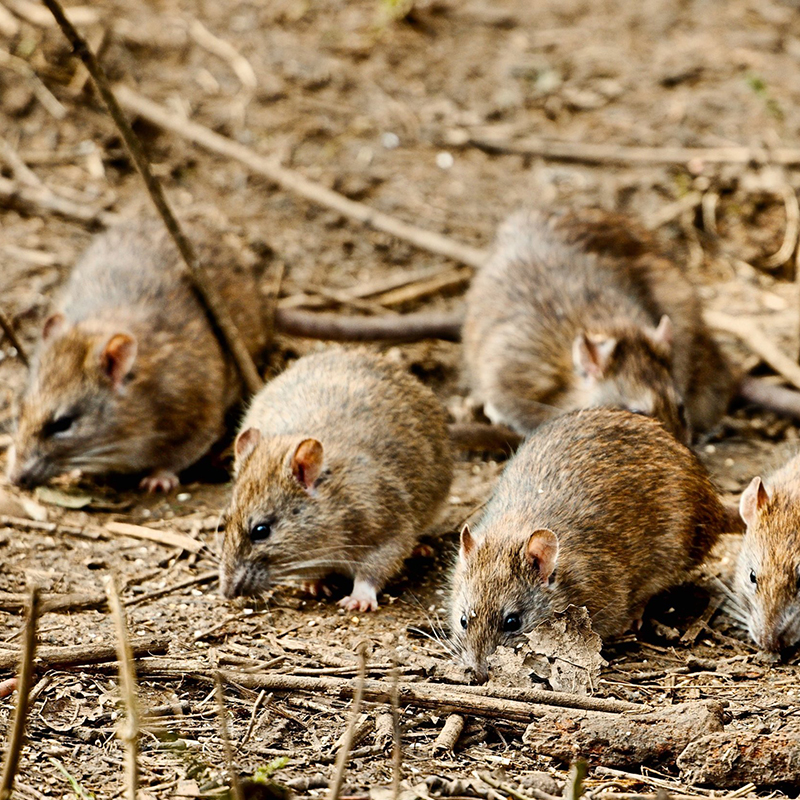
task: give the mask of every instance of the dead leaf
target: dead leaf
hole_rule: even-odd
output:
[[[587,694],[596,687],[602,667],[607,664],[601,656],[602,640],[593,630],[587,608],[570,605],[564,612],[556,613],[527,636],[531,652],[546,657],[550,665],[549,681],[553,690],[582,694]]]

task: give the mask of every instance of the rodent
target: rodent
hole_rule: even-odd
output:
[[[756,476],[741,495],[739,509],[746,526],[735,574],[735,604],[743,615],[751,638],[763,650],[777,652],[800,642],[800,455],[796,455],[765,481]]]
[[[559,412],[594,406],[619,407],[657,417],[682,441],[716,426],[737,387],[732,371],[704,323],[697,294],[676,264],[662,254],[656,241],[630,218],[594,209],[571,211],[522,210],[513,214],[500,226],[492,255],[476,275],[468,292],[463,333],[465,360],[471,389],[493,422],[506,424],[525,435]]]
[[[397,573],[447,497],[452,477],[453,465],[444,409],[431,390],[386,357],[360,349],[333,348],[301,358],[261,390],[248,409],[235,443],[235,479],[226,519],[220,579],[222,593],[228,598],[257,593],[276,583],[301,582],[316,595],[326,574],[339,573],[353,577],[353,591],[339,603],[349,610],[377,610],[377,595],[387,580]]]
[[[641,621],[647,601],[658,593],[680,582],[691,568],[700,563],[726,526],[728,517],[702,464],[691,450],[671,436],[657,420],[623,410],[599,408],[568,412],[540,426],[524,444],[504,471],[479,523],[473,529],[465,525],[452,581],[450,621],[454,646],[479,682],[488,679],[487,660],[496,647],[534,629],[542,621],[571,604],[588,608],[594,629],[603,640],[620,634]]]
[[[96,236],[72,270],[55,312],[46,319],[23,397],[8,473],[12,482],[28,489],[60,474],[77,469],[86,474],[147,473],[140,484],[147,490],[169,490],[178,485],[178,473],[198,460],[224,432],[224,415],[241,398],[242,384],[232,360],[224,353],[173,243],[160,221],[146,219],[124,223]],[[239,263],[228,249],[197,232],[198,251],[212,281],[226,303],[253,357],[258,357],[266,343],[265,305],[253,270]]]

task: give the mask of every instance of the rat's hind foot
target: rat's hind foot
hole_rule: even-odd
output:
[[[355,579],[351,594],[338,602],[338,605],[349,611],[356,611],[365,612],[378,610],[378,605],[375,585],[367,581]]]
[[[322,578],[317,580],[308,580],[302,582],[300,588],[302,592],[316,598],[322,595],[326,597],[330,597],[332,593],[330,588]]]
[[[160,491],[167,493],[177,488],[180,483],[178,476],[174,473],[170,471],[162,469],[157,469],[140,481],[140,488],[148,492],[154,493]]]
[[[432,558],[435,554],[435,550],[430,544],[417,543],[410,554],[410,558]]]

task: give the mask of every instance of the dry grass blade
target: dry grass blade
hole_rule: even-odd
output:
[[[125,724],[120,724],[118,734],[125,750],[126,775],[125,780],[126,794],[129,800],[136,800],[139,780],[138,753],[139,717],[133,652],[129,642],[124,612],[113,576],[107,577],[106,590],[111,611],[114,620],[117,642],[117,653],[119,664],[120,690],[126,710]]]
[[[795,190],[786,183],[782,191],[785,206],[786,224],[783,242],[778,251],[764,261],[764,265],[768,270],[781,266],[790,260],[797,246],[800,229],[800,207]]]
[[[7,800],[11,795],[22,749],[29,705],[29,700],[33,677],[34,662],[37,640],[37,628],[40,611],[39,594],[38,587],[31,587],[23,649],[17,685],[17,703],[7,749],[0,786],[0,800]]]
[[[224,696],[223,683],[221,674],[217,671],[215,675],[215,691],[219,722],[219,728],[230,785],[231,793],[234,800],[243,800],[243,794],[237,770],[235,766],[228,728]]]
[[[187,535],[142,526],[129,523],[117,522],[107,522],[105,528],[112,533],[155,542],[167,546],[176,547],[194,553],[200,552],[204,547],[204,543]]]
[[[572,766],[570,770],[568,779],[565,785],[563,794],[564,800],[580,800],[583,793],[583,786],[588,770],[587,762],[578,759]]]
[[[402,775],[402,749],[399,698],[399,681],[400,673],[396,662],[391,673],[391,697],[392,719],[393,747],[392,770],[392,800],[398,800],[400,793],[400,786]]]
[[[253,360],[228,310],[212,286],[189,241],[171,210],[160,183],[152,171],[140,141],[125,116],[112,91],[104,71],[86,42],[66,16],[58,0],[42,0],[53,15],[62,31],[89,72],[104,103],[118,130],[156,208],[178,249],[191,277],[198,296],[208,313],[209,319],[220,339],[232,356],[245,383],[250,392],[256,393],[263,385]]]
[[[343,783],[345,771],[352,747],[363,698],[367,663],[367,647],[366,642],[361,642],[358,648],[359,670],[350,717],[343,741],[337,757],[334,774],[329,786],[328,800],[339,800],[340,793]]]

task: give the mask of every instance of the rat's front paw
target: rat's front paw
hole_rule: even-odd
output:
[[[376,591],[375,587],[371,583],[361,580],[355,580],[351,594],[339,601],[338,605],[349,611],[357,611],[361,612],[374,611],[378,610],[378,605]]]
[[[140,489],[153,493],[160,491],[167,493],[177,488],[180,483],[178,476],[174,473],[167,470],[159,469],[142,479],[140,483]]]
[[[319,597],[323,595],[327,597],[331,597],[331,589],[322,578],[318,580],[311,580],[303,581],[300,587],[302,592],[307,594],[315,598]]]

